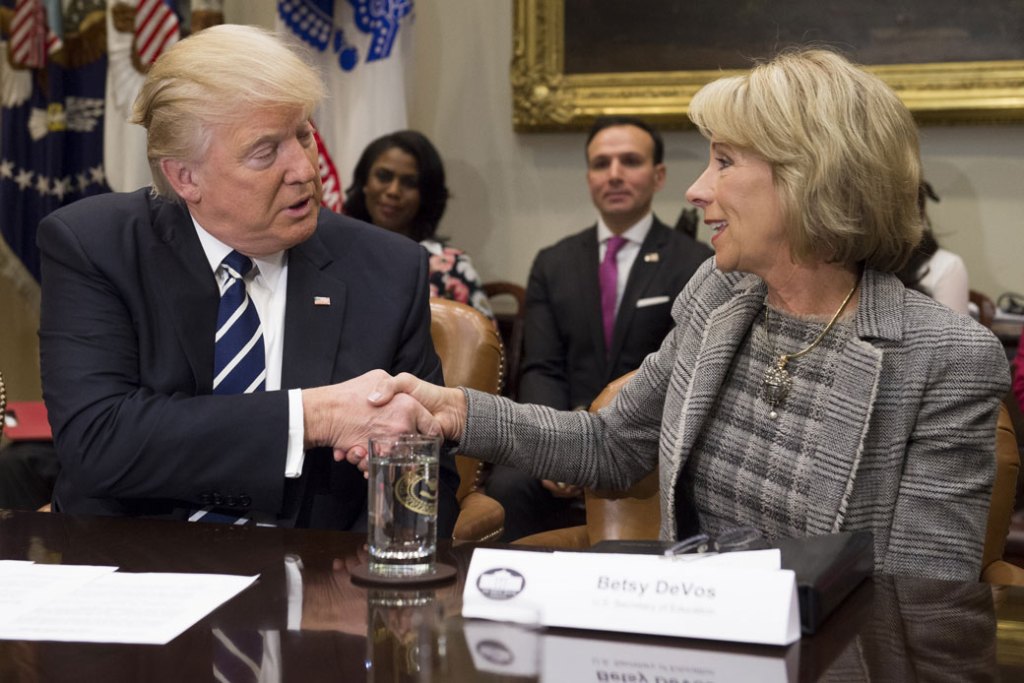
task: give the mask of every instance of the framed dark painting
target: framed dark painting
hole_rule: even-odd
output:
[[[903,99],[919,121],[940,123],[1024,121],[1024,0],[823,0],[718,0],[712,3],[693,0],[515,0],[512,71],[514,126],[518,131],[576,129],[588,126],[597,115],[635,114],[667,127],[686,127],[688,102],[702,85],[720,76],[741,73],[756,60],[766,58],[787,47],[813,44],[834,47],[884,79]]]

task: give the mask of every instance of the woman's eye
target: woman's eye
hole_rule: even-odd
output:
[[[391,183],[394,177],[394,174],[386,170],[380,169],[375,172],[374,176],[377,181],[384,184],[388,184]]]

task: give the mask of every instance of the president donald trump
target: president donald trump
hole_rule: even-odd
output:
[[[365,398],[384,373],[410,372],[431,382],[441,382],[441,367],[430,340],[426,256],[411,240],[322,209],[317,150],[310,116],[324,94],[319,76],[272,33],[253,27],[225,25],[206,29],[174,45],[154,64],[134,105],[133,121],[146,128],[153,187],[89,198],[56,211],[41,222],[38,234],[43,273],[40,338],[43,388],[62,469],[52,501],[56,510],[73,513],[170,517],[200,521],[242,521],[342,529],[365,529],[366,482],[341,455],[364,445],[371,432],[436,431],[434,419],[412,399],[379,410]],[[457,476],[450,458],[442,460],[439,533],[449,534],[454,523]]]

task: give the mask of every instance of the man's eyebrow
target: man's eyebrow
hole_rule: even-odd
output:
[[[250,141],[244,146],[249,147],[277,140],[281,136],[275,133],[264,133],[251,138]]]
[[[275,133],[264,133],[253,138],[249,141],[241,145],[241,148],[243,155],[247,155],[259,147],[268,144],[275,144],[279,141],[281,136]]]

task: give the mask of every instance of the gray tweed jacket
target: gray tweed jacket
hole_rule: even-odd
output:
[[[864,275],[859,305],[854,318],[855,338],[848,344],[824,413],[823,439],[811,489],[806,526],[810,535],[865,529],[874,533],[876,572],[965,580],[977,580],[994,470],[994,439],[998,405],[1009,384],[1008,362],[999,341],[984,327],[915,291],[907,290],[894,276],[868,270]],[[467,391],[469,412],[460,450],[488,460],[528,470],[535,476],[601,488],[625,489],[657,466],[660,470],[661,538],[674,539],[677,482],[745,334],[763,307],[767,287],[755,275],[719,272],[709,258],[678,297],[673,308],[675,327],[608,408],[598,413],[560,412],[537,406],[524,406],[477,392]]]

